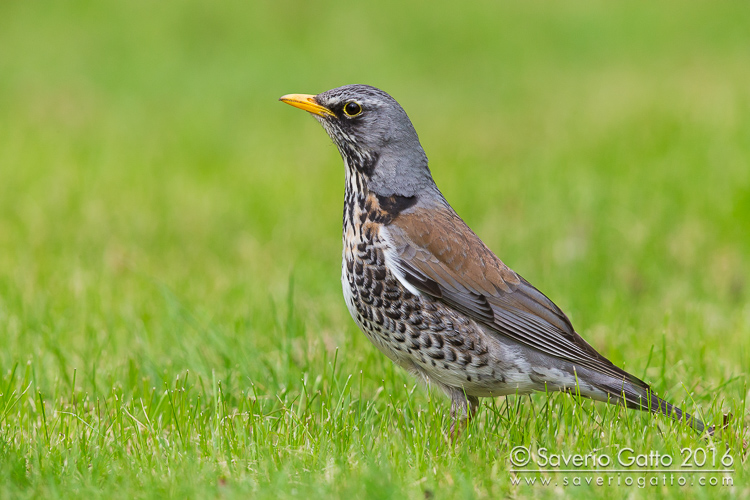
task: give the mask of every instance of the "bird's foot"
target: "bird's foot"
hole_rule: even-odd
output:
[[[455,443],[459,436],[461,431],[468,425],[469,420],[473,419],[477,413],[479,405],[479,399],[475,396],[467,396],[461,389],[455,389],[451,395],[452,400],[451,409],[451,424],[450,429],[451,441]]]

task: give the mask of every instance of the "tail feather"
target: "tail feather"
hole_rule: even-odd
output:
[[[684,423],[694,429],[701,434],[705,432],[712,436],[715,430],[715,426],[707,426],[699,419],[684,411],[678,407],[660,398],[656,395],[648,384],[629,374],[629,378],[621,388],[618,396],[628,408],[641,410],[664,415],[678,422]],[[629,381],[632,385],[628,384]]]
[[[694,429],[699,433],[707,432],[710,436],[714,434],[715,426],[707,427],[701,420],[682,410],[678,407],[660,398],[648,388],[646,391],[646,397],[635,401],[628,397],[625,402],[629,408],[638,409],[664,415],[671,418],[676,421],[684,423]]]

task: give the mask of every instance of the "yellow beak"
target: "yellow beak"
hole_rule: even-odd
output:
[[[289,94],[281,97],[279,100],[293,106],[323,117],[335,117],[335,114],[327,108],[317,103],[314,95],[300,94]]]

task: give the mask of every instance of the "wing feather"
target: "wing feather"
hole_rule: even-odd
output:
[[[384,234],[394,250],[392,260],[408,283],[417,290],[445,303],[483,324],[491,331],[543,352],[619,378],[633,378],[605,358],[576,333],[568,318],[552,301],[504,264],[471,230],[449,206],[431,210],[428,218],[417,207],[407,213],[401,214],[384,228]]]

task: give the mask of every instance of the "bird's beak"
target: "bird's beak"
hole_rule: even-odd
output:
[[[279,100],[293,106],[304,110],[322,117],[335,117],[335,114],[330,110],[317,102],[314,95],[300,94],[289,94],[281,97]]]

